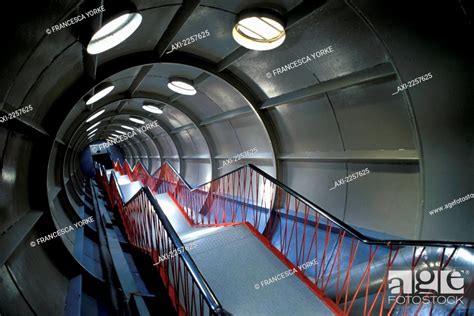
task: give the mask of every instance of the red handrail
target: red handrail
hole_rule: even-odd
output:
[[[416,306],[387,301],[389,277],[389,270],[406,270],[417,271],[428,267],[440,271],[470,267],[469,256],[464,254],[472,252],[473,243],[434,241],[386,240],[373,239],[361,234],[254,166],[250,165],[241,167],[212,181],[193,189],[186,182],[168,163],[163,164],[152,177],[139,161],[132,169],[126,161],[122,167],[119,163],[114,163],[114,169],[122,174],[127,174],[133,182],[140,180],[144,184],[153,186],[155,193],[169,193],[191,222],[195,225],[222,225],[234,223],[248,223],[271,249],[295,267],[317,258],[318,264],[314,268],[301,271],[302,278],[317,295],[324,300],[330,299],[335,313],[339,309],[342,314],[366,315],[377,314],[382,315],[396,311],[417,314],[428,309],[451,313],[464,308],[463,304]],[[465,305],[469,299],[464,297]]]
[[[118,211],[129,243],[152,258],[154,262],[160,262],[156,267],[159,271],[160,276],[166,286],[173,305],[179,315],[212,315],[221,316],[230,315],[222,307],[190,256],[184,250],[184,245],[155,200],[148,187],[143,187],[124,205],[114,172],[110,174],[109,180],[106,171],[99,167],[96,171],[96,178],[100,185],[106,192],[107,201],[110,209]],[[152,185],[155,182],[149,182],[142,169],[136,168],[132,171],[126,163],[123,168],[118,169],[122,172]],[[178,253],[174,256],[167,256],[168,260],[162,262],[157,259],[169,253]]]

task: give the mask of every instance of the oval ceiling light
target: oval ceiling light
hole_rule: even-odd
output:
[[[121,126],[121,127],[129,130],[134,130],[134,128],[128,126],[122,125]]]
[[[100,124],[102,122],[100,121],[99,121],[95,123],[85,130],[88,131],[94,128]]]
[[[267,9],[256,9],[244,11],[238,15],[237,20],[232,32],[233,37],[236,42],[246,48],[252,50],[264,51],[273,49],[281,45],[285,40],[286,36],[284,19],[277,12]]]
[[[127,134],[125,132],[118,130],[116,130],[116,132],[124,135]]]
[[[142,21],[142,16],[131,2],[126,3],[126,7],[123,6],[123,2],[116,1],[110,1],[104,6],[108,9],[104,13],[103,23],[101,28],[92,36],[87,46],[87,52],[92,55],[98,54],[108,50],[120,44],[133,34],[138,28]]]
[[[101,109],[103,110],[100,110],[91,116],[85,121],[88,122],[89,122],[93,120],[104,113],[105,111],[105,109]]]
[[[94,103],[98,101],[104,97],[108,94],[114,89],[114,85],[110,83],[105,82],[100,84],[94,89],[96,91],[93,96],[92,96],[86,101],[86,105],[89,105]]]
[[[185,95],[192,95],[196,94],[196,90],[193,85],[193,82],[190,80],[182,78],[172,78],[169,80],[168,87],[169,89],[177,93]]]
[[[131,121],[142,125],[145,124],[145,121],[132,117],[130,117],[129,120]]]
[[[151,105],[143,105],[142,108],[147,111],[153,113],[158,114],[162,114],[163,112],[163,110],[158,107]]]

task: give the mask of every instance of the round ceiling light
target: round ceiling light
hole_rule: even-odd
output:
[[[114,89],[114,85],[113,85],[110,83],[100,83],[95,89],[96,92],[95,92],[93,96],[89,98],[86,102],[86,105],[89,105],[94,103],[98,101],[104,97],[108,94]]]
[[[88,131],[94,128],[100,124],[102,122],[100,121],[99,121],[95,123],[85,130]]]
[[[274,49],[279,46],[285,41],[286,35],[284,22],[282,17],[277,13],[271,10],[257,9],[259,10],[250,10],[242,12],[237,18],[237,21],[233,29],[232,34],[235,41],[246,48],[253,50],[257,50],[261,51]]]
[[[101,110],[100,110],[91,116],[85,121],[88,122],[89,122],[93,120],[104,113],[106,111],[103,109]]]
[[[128,126],[122,125],[121,126],[121,127],[129,130],[134,130],[134,128]]]
[[[162,114],[163,112],[163,110],[158,107],[151,105],[143,105],[142,108],[147,111],[153,113],[158,114]]]
[[[131,121],[142,125],[145,124],[145,121],[135,118],[131,117],[128,119]]]
[[[127,13],[124,13],[112,19],[100,28],[92,37],[87,47],[87,52],[92,55],[98,54],[108,50],[120,44],[133,34],[139,27],[142,21],[142,14],[135,12],[131,12]]]
[[[168,87],[169,89],[177,93],[185,95],[192,95],[196,94],[196,90],[193,85],[193,82],[190,80],[182,78],[172,78],[169,80]]]

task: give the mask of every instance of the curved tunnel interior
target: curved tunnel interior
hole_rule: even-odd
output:
[[[263,2],[251,0],[133,0],[67,0],[10,4],[22,15],[1,30],[6,38],[0,78],[0,147],[2,151],[0,189],[0,308],[0,315],[73,315],[177,314],[165,287],[149,281],[160,277],[142,266],[151,266],[148,258],[128,243],[118,214],[104,216],[100,210],[111,207],[108,192],[100,185],[98,164],[115,173],[118,166],[141,164],[149,175],[158,175],[165,164],[170,166],[192,187],[230,177],[241,167],[251,164],[264,174],[329,214],[331,219],[375,240],[414,240],[422,242],[449,242],[466,252],[451,256],[432,250],[426,252],[473,270],[474,202],[474,152],[472,40],[472,5],[468,0],[431,2],[348,0],[275,0]],[[280,36],[272,47],[268,36],[250,28],[260,23]],[[124,288],[132,283],[150,292],[123,296]],[[107,23],[124,12],[129,12],[121,27]],[[120,274],[117,262],[127,263],[132,274],[125,276]],[[246,47],[249,38],[256,37],[264,50]],[[400,256],[406,264],[417,251],[400,250]],[[244,24],[244,18],[260,13],[266,18]],[[326,297],[338,297],[332,280]],[[56,231],[56,238],[46,242],[37,240]],[[384,272],[377,266],[373,271],[382,281]],[[340,258],[352,266],[349,251]],[[236,36],[240,22],[245,41]],[[102,48],[122,35],[123,41]],[[124,176],[117,173],[118,185],[124,184]],[[118,244],[109,236],[117,232]],[[135,25],[125,36],[126,25]],[[107,94],[100,96],[105,86],[110,88]],[[268,230],[256,230],[268,238]],[[474,294],[466,294],[471,305]]]

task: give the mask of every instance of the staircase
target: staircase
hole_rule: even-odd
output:
[[[192,189],[168,163],[163,164],[152,177],[139,162],[133,169],[126,163],[114,163],[114,171],[97,166],[97,180],[107,193],[108,203],[120,216],[130,243],[151,257],[156,264],[161,256],[196,242],[196,247],[155,265],[168,289],[177,313],[188,315],[214,314],[255,315],[472,315],[471,277],[465,277],[464,295],[454,304],[397,304],[388,300],[389,272],[395,270],[419,271],[429,269],[436,272],[452,270],[473,271],[473,244],[458,242],[403,240],[380,240],[365,236],[292,190],[253,165],[247,165],[201,186]],[[297,272],[288,277],[280,277],[277,283],[272,277],[293,269]],[[305,267],[309,262],[318,262],[309,268]],[[422,295],[430,298],[432,292]]]

